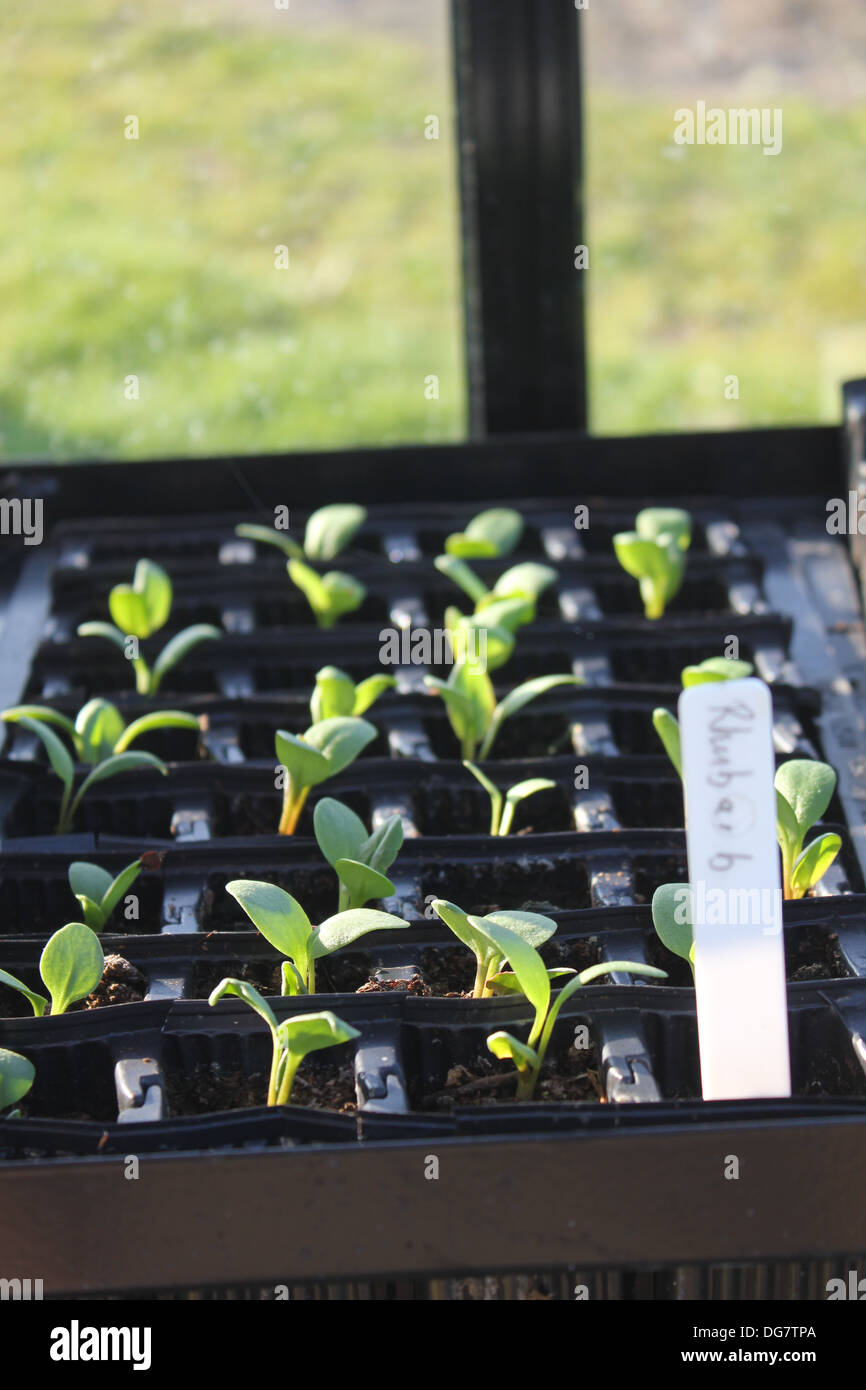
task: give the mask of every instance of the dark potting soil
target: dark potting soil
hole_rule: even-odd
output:
[[[357,990],[359,994],[401,991],[414,996],[429,996],[432,992],[425,984],[420,974],[414,974],[408,979],[377,980],[371,979]]]
[[[682,857],[661,855],[635,857],[633,862],[634,880],[633,901],[637,903],[650,903],[656,888],[667,883],[680,883],[688,881],[688,877],[684,853]]]
[[[431,780],[421,785],[414,794],[412,806],[415,823],[421,835],[488,834],[490,825],[490,805],[488,797],[482,792],[476,793],[470,788],[454,788]],[[565,790],[559,786],[537,794],[519,805],[515,816],[513,834],[522,835],[574,830],[573,817]]]
[[[866,1094],[866,1078],[853,1056],[839,1055],[826,1049],[819,1048],[807,1050],[805,1076],[798,1082],[795,1077],[794,1094],[812,1096],[826,1095],[835,1097]]]
[[[175,1117],[262,1106],[266,1104],[268,1078],[265,1072],[248,1074],[237,1068],[225,1068],[216,1062],[196,1064],[186,1073],[170,1071],[166,1079],[166,1092],[169,1114]],[[351,1114],[356,1108],[353,1062],[348,1059],[341,1062],[320,1060],[303,1062],[293,1085],[291,1105]]]
[[[661,780],[653,782],[635,780],[619,781],[612,777],[610,784],[610,794],[617,820],[625,828],[680,828],[683,822],[683,805],[681,784]]]
[[[518,853],[515,845],[511,856],[498,856],[482,865],[466,862],[431,862],[425,869],[421,896],[423,901],[433,898],[444,898],[459,904],[465,912],[481,915],[500,909],[522,909],[543,914],[591,906],[587,872],[582,864]]]
[[[71,1007],[91,1010],[110,1005],[138,1002],[144,999],[147,986],[146,978],[138,968],[120,955],[114,954],[105,957],[105,966],[102,978],[94,991],[79,1004]]]
[[[186,996],[190,998],[207,998],[214,988],[226,977],[239,978],[249,982],[263,995],[272,997],[281,995],[281,972],[279,963],[271,961],[242,961],[236,958],[224,958],[217,960],[198,961],[193,967]],[[369,957],[342,953],[338,956],[322,959],[316,962],[316,984],[318,993],[354,993],[369,980],[372,966]]]
[[[471,952],[465,948],[431,948],[424,949],[421,955],[420,964],[424,981],[430,994],[437,996],[462,995],[472,989],[476,971],[476,962]]]
[[[839,947],[837,934],[814,928],[787,929],[784,936],[786,976],[789,983],[823,979],[845,978],[848,974]],[[647,979],[648,984],[693,988],[693,979],[690,967],[684,959],[667,950],[654,933],[647,940],[647,958],[650,964],[667,971],[667,980]]]
[[[549,968],[562,967],[573,969],[579,972],[599,962],[601,958],[601,945],[597,938],[583,938],[575,940],[559,939],[555,936],[540,948],[540,953],[545,963]],[[604,983],[603,977],[600,983]]]
[[[664,623],[664,618],[657,625],[659,629],[656,640],[611,648],[610,663],[612,678],[617,683],[643,685],[680,685],[682,669],[687,665],[699,663],[707,657],[707,640],[696,637],[665,642]],[[742,642],[740,650],[741,659],[754,663],[754,651],[747,642]]]
[[[428,1112],[448,1111],[465,1106],[492,1106],[515,1103],[517,1074],[512,1064],[478,1054],[469,1065],[457,1064],[450,1068],[443,1087],[422,1095],[415,1109]],[[531,1104],[575,1102],[605,1103],[598,1056],[595,1048],[580,1051],[570,1048],[560,1056],[546,1061]]]

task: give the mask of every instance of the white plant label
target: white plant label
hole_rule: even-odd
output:
[[[771,695],[763,681],[749,678],[698,685],[681,693],[678,706],[681,741],[691,908],[695,946],[695,982],[703,1098],[708,1100],[789,1096],[791,1091],[780,864],[777,842]]]

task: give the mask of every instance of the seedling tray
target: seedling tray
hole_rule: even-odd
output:
[[[813,456],[794,460],[791,496],[754,497],[755,477],[731,455],[730,496],[680,496],[663,469],[657,494],[591,502],[589,530],[575,530],[564,446],[510,445],[506,463],[484,450],[430,451],[443,480],[472,463],[474,501],[382,504],[366,471],[345,494],[369,504],[368,524],[340,563],[368,586],[368,602],[330,633],[313,628],[276,552],[235,539],[233,526],[285,501],[286,480],[269,460],[248,464],[242,490],[235,465],[213,463],[207,490],[214,512],[193,516],[197,463],[159,512],[160,466],[131,466],[126,499],[109,469],[40,474],[58,521],[38,551],[19,550],[0,646],[3,703],[39,699],[70,713],[95,693],[114,699],[128,716],[171,705],[205,716],[202,740],[174,730],[141,744],[170,761],[169,777],[138,775],[96,787],[70,837],[52,834],[58,796],[40,744],[9,729],[0,760],[0,966],[35,984],[45,935],[76,913],[65,880],[70,860],[90,857],[115,870],[147,848],[163,850],[162,864],[138,880],[139,918],[113,921],[103,943],[140,971],[141,1000],[36,1021],[0,988],[0,1043],[31,1056],[39,1078],[18,1119],[0,1121],[0,1227],[9,1262],[40,1267],[50,1296],[213,1288],[255,1298],[286,1282],[298,1297],[569,1297],[580,1282],[596,1297],[822,1297],[825,1279],[859,1264],[866,1234],[856,1195],[866,1151],[866,928],[863,717],[857,686],[865,644],[847,552],[823,527],[827,458],[816,438]],[[484,794],[460,765],[442,704],[423,690],[424,667],[397,666],[398,687],[368,712],[379,737],[354,765],[324,787],[374,824],[397,811],[408,837],[394,868],[395,896],[383,905],[411,921],[407,932],[375,935],[323,966],[315,1000],[272,1000],[279,1013],[331,1007],[361,1032],[341,1053],[340,1107],[263,1107],[268,1038],[256,1017],[233,1000],[209,1009],[204,997],[224,973],[240,974],[273,994],[278,958],[222,889],[231,877],[263,877],[288,887],[318,920],[336,909],[333,878],[310,837],[315,792],[293,839],[276,836],[273,730],[303,730],[314,672],[335,663],[358,680],[376,671],[385,628],[436,628],[457,593],[431,565],[446,536],[489,500],[507,500],[508,478],[528,525],[517,555],[555,565],[559,579],[495,683],[500,693],[532,675],[574,671],[585,684],[548,694],[507,723],[484,770],[503,787],[530,775],[550,777],[555,788],[521,807],[512,837],[488,837]],[[650,726],[656,705],[674,706],[682,666],[720,653],[731,636],[773,688],[776,754],[827,759],[840,777],[825,823],[843,834],[844,853],[815,896],[784,909],[794,1096],[788,1101],[703,1103],[700,1099],[693,989],[654,939],[648,905],[657,884],[686,876],[681,790]],[[582,1097],[516,1106],[499,1083],[451,1096],[448,1075],[475,1067],[495,1026],[528,1032],[525,1001],[465,999],[466,959],[428,907],[441,894],[476,909],[533,904],[558,920],[549,961],[582,965],[624,957],[665,965],[669,984],[616,975],[586,989],[562,1011],[551,1050],[586,1083]],[[176,585],[173,623],[218,622],[227,635],[196,650],[151,702],[134,694],[119,654],[74,634],[79,621],[106,617],[106,592],[145,554],[168,568]],[[611,559],[610,540],[644,502],[668,495],[695,512],[697,530],[684,591],[660,625],[642,619],[635,586]],[[124,1246],[93,1235],[88,1214],[113,1191],[130,1153],[147,1165],[147,1182],[129,1183]],[[32,1218],[45,1197],[69,1219],[43,1236]],[[305,1194],[288,1227],[273,1218],[290,1190]],[[588,482],[608,477],[610,465],[585,444]],[[721,1173],[726,1154],[739,1156],[743,1178],[728,1184]],[[110,514],[81,517],[87,488]],[[761,482],[774,491],[772,450]],[[637,472],[622,441],[624,477]],[[530,476],[542,496],[520,499]],[[589,1040],[571,1059],[578,1026]],[[383,480],[397,457],[380,456]]]

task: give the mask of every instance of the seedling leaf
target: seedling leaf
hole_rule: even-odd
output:
[[[349,858],[342,858],[334,865],[340,882],[348,892],[348,908],[362,908],[364,904],[372,899],[378,899],[390,896],[395,891],[393,882],[385,876],[363,863]]]
[[[145,752],[133,751],[112,756],[96,766],[89,774],[82,785],[76,797],[76,806],[90,786],[97,782],[141,768],[152,768],[164,775],[168,775],[168,769],[164,762],[154,755]]]
[[[7,971],[0,969],[0,984],[16,990],[29,1001],[32,1007],[34,1016],[39,1017],[43,1016],[48,1003],[47,998],[32,990],[16,977]]]
[[[686,960],[694,970],[694,948],[692,906],[692,891],[688,883],[672,883],[659,886],[653,894],[651,911],[654,928],[663,945],[674,954]]]
[[[126,584],[121,584],[114,587],[110,593],[108,602],[110,614],[118,628],[123,634],[145,639],[151,634],[152,629],[150,625],[147,607],[143,593]]]
[[[127,637],[124,631],[112,624],[100,621],[89,621],[78,625],[76,630],[79,637],[101,637],[113,643],[125,655]]]
[[[314,834],[320,849],[331,867],[335,867],[339,859],[361,859],[361,850],[367,839],[367,830],[362,820],[347,806],[335,799],[326,797],[319,801],[314,810]]]
[[[68,867],[68,878],[70,889],[75,897],[87,897],[99,906],[104,896],[110,889],[114,880],[109,872],[98,866],[85,861],[73,861]]]
[[[556,571],[549,566],[533,562],[524,562],[505,571],[496,582],[492,591],[493,595],[502,599],[514,597],[536,600],[557,578]]]
[[[200,725],[197,717],[181,711],[166,710],[152,712],[131,722],[115,742],[113,752],[120,753],[126,751],[134,741],[148,733],[168,728],[181,728],[200,731]]]
[[[836,774],[832,767],[816,760],[793,759],[781,764],[775,775],[775,788],[784,796],[796,819],[802,840],[806,832],[825,814],[836,785]]]
[[[74,740],[75,728],[73,721],[62,714],[48,707],[37,705],[21,705],[8,708],[2,712],[2,719],[6,722],[12,723],[19,722],[22,717],[30,718],[61,728]]]
[[[808,845],[796,859],[791,877],[791,882],[794,898],[801,898],[819,881],[836,858],[841,848],[841,837],[837,834],[828,832],[819,836]]]
[[[360,716],[377,701],[386,690],[396,688],[397,684],[396,678],[382,675],[375,675],[362,680],[355,688],[355,701],[350,713],[356,716]]]
[[[653,711],[652,718],[653,725],[676,771],[681,778],[683,774],[682,767],[681,742],[678,721],[669,711],[663,708],[657,708]]]
[[[330,774],[328,760],[318,749],[311,746],[306,739],[283,730],[278,730],[275,735],[275,750],[279,763],[287,769],[292,780],[302,787],[313,786],[326,779]]]
[[[73,761],[60,739],[46,724],[27,716],[19,716],[16,722],[39,738],[46,750],[52,769],[68,790],[73,784],[75,772]]]
[[[537,1056],[533,1048],[521,1042],[506,1031],[500,1030],[490,1035],[487,1039],[487,1048],[499,1059],[512,1061],[519,1072],[532,1072],[537,1065]]]
[[[352,717],[338,717],[323,721],[311,727],[305,735],[307,742],[326,759],[328,777],[336,775],[355,760],[362,750],[377,738],[376,727],[363,719]]]
[[[318,672],[315,679],[315,686],[310,704],[311,716],[314,724],[333,717],[352,716],[355,712],[356,688],[354,683],[348,675],[334,666],[327,666]]]
[[[44,948],[40,960],[40,975],[50,994],[52,1015],[63,1014],[71,1003],[84,998],[96,988],[102,976],[104,968],[104,956],[99,940],[94,931],[84,923],[73,922],[66,925],[53,934]]]
[[[258,881],[234,880],[226,883],[226,891],[234,898],[262,935],[283,955],[294,961],[305,976],[311,944],[312,925],[300,903],[279,886]]]
[[[175,635],[164,647],[154,662],[151,678],[149,694],[155,694],[164,675],[175,666],[196,646],[205,641],[219,639],[223,635],[221,629],[209,624],[194,624]]]
[[[304,550],[309,559],[330,562],[345,548],[366,520],[366,510],[357,504],[330,504],[312,513],[307,522],[305,530]]]
[[[510,553],[517,546],[523,531],[523,520],[518,512],[509,508],[493,508],[481,512],[472,519],[464,532],[451,534],[446,538],[445,547],[447,554],[468,558],[496,557]]]
[[[404,836],[403,825],[399,815],[394,814],[376,828],[364,843],[358,856],[361,861],[382,874],[388,869],[395,859],[403,844]]]
[[[91,764],[97,764],[115,752],[117,743],[124,733],[124,719],[117,707],[104,699],[91,699],[79,710],[75,720],[75,731],[83,760]]]
[[[500,702],[494,708],[480,751],[481,759],[487,757],[505,719],[512,716],[532,700],[559,686],[580,684],[580,678],[570,675],[554,675],[532,679],[516,687]]]
[[[527,942],[523,935],[493,919],[502,915],[494,914],[481,919],[470,914],[468,919],[471,927],[492,941],[500,958],[510,964],[513,972],[517,977],[524,994],[536,1011],[536,1024],[530,1037],[531,1045],[540,1029],[550,1001],[550,983],[545,965],[535,948]]]
[[[229,995],[238,997],[262,1017],[274,1035],[278,1026],[276,1017],[267,1002],[249,982],[231,977],[222,980],[214,989],[208,997],[208,1003],[212,1008],[223,998]]]
[[[15,1104],[27,1094],[35,1079],[35,1068],[30,1061],[17,1053],[5,1048],[0,1048],[0,1112]]]
[[[294,1057],[301,1059],[312,1052],[354,1040],[360,1036],[360,1031],[339,1019],[330,1010],[316,1013],[304,1014],[285,1020],[278,1025],[277,1034],[279,1045]]]
[[[698,664],[685,667],[680,674],[683,690],[700,684],[746,678],[752,675],[754,669],[751,663],[727,657],[711,657]]]
[[[334,915],[320,924],[314,935],[313,956],[317,959],[345,947],[371,931],[406,928],[408,924],[400,918],[385,912],[363,908],[357,908]]]
[[[460,588],[475,604],[484,599],[488,592],[484,583],[464,561],[451,554],[437,556],[434,561],[436,568]]]
[[[239,538],[251,540],[256,543],[270,544],[278,548],[289,558],[301,557],[303,553],[302,546],[287,534],[267,526],[250,523],[242,523],[235,526],[235,533]]]

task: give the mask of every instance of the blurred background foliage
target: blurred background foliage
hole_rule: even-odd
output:
[[[446,0],[294,0],[282,11],[270,0],[6,1],[0,13],[0,301],[0,450],[5,458],[146,457],[460,439],[466,428],[456,158]],[[591,428],[600,434],[836,420],[840,379],[866,372],[866,8],[857,0],[762,0],[611,0],[583,11],[587,177],[588,280]],[[674,145],[673,111],[697,102],[783,108],[783,152],[774,159],[753,148]],[[289,269],[275,269],[275,246],[289,247]],[[123,138],[128,115],[138,116],[140,139]],[[739,400],[725,399],[725,377],[739,378]],[[439,140],[424,139],[429,115],[439,117]],[[139,400],[126,399],[125,381],[139,378]]]

